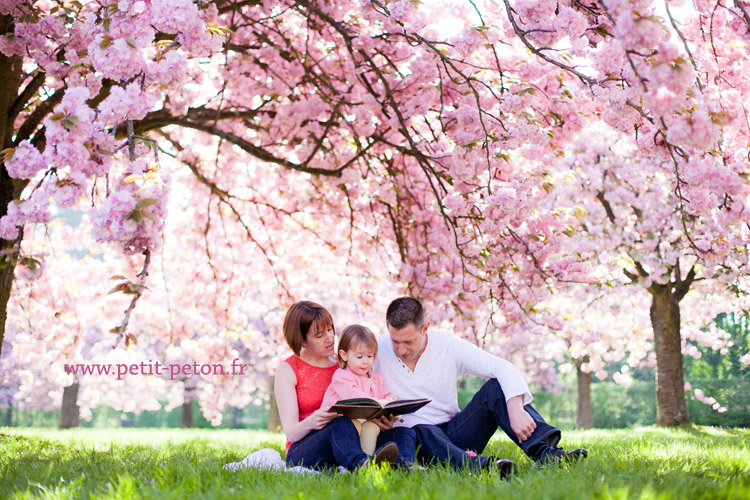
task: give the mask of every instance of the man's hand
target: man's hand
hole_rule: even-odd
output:
[[[382,431],[388,430],[392,428],[394,423],[399,420],[399,416],[381,416],[380,418],[372,420],[380,429]]]
[[[536,428],[536,424],[528,412],[524,409],[523,405],[524,395],[520,395],[507,400],[507,406],[511,428],[518,438],[520,442],[524,442],[529,438]]]

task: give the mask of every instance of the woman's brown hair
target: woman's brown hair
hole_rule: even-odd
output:
[[[354,324],[346,327],[342,332],[338,347],[338,354],[337,354],[339,365],[342,369],[346,367],[346,363],[340,355],[340,351],[347,352],[350,348],[354,348],[358,344],[363,344],[367,347],[372,348],[376,357],[378,350],[378,346],[376,338],[372,331],[366,327],[358,324]]]
[[[332,316],[324,307],[314,302],[308,301],[301,301],[292,305],[286,313],[283,325],[284,336],[289,346],[295,355],[299,355],[302,345],[306,340],[311,327],[315,324],[316,328],[329,326],[334,327]]]

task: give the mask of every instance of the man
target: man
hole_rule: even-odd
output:
[[[532,398],[528,386],[517,368],[509,362],[486,352],[446,331],[430,330],[421,303],[414,298],[402,297],[393,301],[388,308],[386,318],[389,335],[378,337],[379,350],[374,369],[384,376],[389,387],[398,399],[430,398],[432,402],[415,413],[403,416],[403,421],[395,425],[412,427],[416,431],[419,456],[422,460],[447,464],[455,468],[497,468],[503,476],[513,472],[513,462],[492,457],[476,456],[466,451],[481,453],[499,426],[531,459],[542,464],[573,461],[584,457],[588,454],[583,448],[567,452],[556,446],[561,437],[560,431],[548,424],[530,405]],[[471,374],[490,379],[463,410],[458,409],[456,384],[458,375]]]

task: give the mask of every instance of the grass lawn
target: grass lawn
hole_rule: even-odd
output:
[[[504,482],[491,475],[476,476],[439,469],[423,472],[398,472],[376,467],[359,474],[304,476],[281,472],[242,470],[236,473],[221,470],[224,463],[239,461],[250,452],[267,446],[283,450],[283,437],[268,432],[233,430],[92,429],[64,431],[45,429],[0,428],[0,499],[31,498],[248,498],[293,498],[370,499],[403,498],[408,500],[506,498],[523,500],[608,498],[617,499],[668,499],[673,498],[750,499],[750,429],[726,429],[697,427],[681,429],[645,428],[609,431],[564,432],[563,445],[570,449],[583,445],[589,449],[589,458],[575,466],[540,469],[532,465],[505,436],[496,435],[487,451],[517,461],[518,475]]]

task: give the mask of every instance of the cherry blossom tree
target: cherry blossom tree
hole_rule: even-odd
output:
[[[711,321],[722,311],[743,307],[737,293],[742,286],[748,257],[748,225],[741,220],[735,220],[730,209],[705,202],[704,211],[699,211],[698,193],[690,190],[693,201],[685,211],[680,211],[679,194],[669,186],[674,167],[668,159],[659,160],[618,133],[601,124],[595,125],[573,145],[569,162],[562,162],[555,176],[561,179],[557,201],[559,214],[571,213],[571,250],[596,256],[599,269],[591,272],[606,292],[606,286],[626,290],[638,284],[651,295],[650,307],[633,308],[628,316],[648,322],[649,328],[630,328],[626,325],[607,327],[597,338],[604,339],[609,333],[626,344],[615,350],[623,353],[629,341],[638,346],[638,332],[652,333],[656,367],[658,422],[663,425],[687,421],[682,363],[683,354],[698,354],[687,339],[718,349],[726,348],[727,338],[718,338],[716,328],[708,328]],[[747,183],[733,185],[733,197],[744,207],[750,193]],[[625,300],[616,298],[623,293],[611,293],[608,309]],[[692,289],[690,304],[681,307],[681,303]],[[689,187],[700,181],[689,177]],[[587,329],[592,332],[597,328],[591,324]]]
[[[546,324],[551,331],[546,335],[540,331],[541,338],[558,338],[563,341],[568,358],[559,366],[562,373],[575,372],[577,385],[577,428],[587,429],[593,427],[593,412],[591,396],[591,384],[594,376],[601,381],[609,377],[608,365],[619,363],[622,367],[612,375],[613,381],[628,388],[632,382],[632,372],[640,367],[653,365],[653,347],[650,324],[647,315],[643,313],[648,307],[647,294],[636,287],[623,285],[612,289],[578,285],[562,291],[547,301],[543,310],[553,316]]]
[[[185,169],[173,173],[183,191],[169,200],[171,215],[162,233],[164,244],[154,253],[143,303],[134,311],[124,346],[108,328],[119,320],[129,301],[127,294],[109,293],[135,281],[139,262],[133,257],[124,257],[109,247],[91,240],[91,224],[87,215],[75,229],[58,219],[28,234],[22,243],[24,253],[45,263],[44,276],[26,276],[16,281],[9,311],[8,327],[10,346],[0,367],[4,401],[24,409],[62,409],[61,427],[78,426],[78,417],[89,420],[95,407],[102,405],[126,412],[182,409],[184,426],[191,426],[193,400],[197,400],[204,417],[218,426],[227,407],[243,408],[250,404],[261,404],[270,392],[269,380],[280,358],[288,354],[280,332],[284,313],[279,297],[285,294],[283,282],[267,278],[267,264],[247,236],[247,231],[262,233],[265,226],[253,217],[238,218],[232,207],[243,214],[254,210],[249,202],[238,199],[224,203],[209,197],[210,188]],[[335,260],[328,245],[315,240],[315,232],[288,227],[277,232],[290,234],[273,245],[289,261],[274,267],[280,272],[288,267],[290,276],[282,281],[303,295],[322,301],[334,312],[337,322],[365,320],[356,308],[365,304],[374,313],[384,311],[387,295],[382,287],[394,288],[385,277],[361,276],[347,267],[348,249],[344,247]],[[145,371],[122,374],[119,370],[144,363]],[[201,373],[172,370],[195,363],[201,367]],[[202,371],[204,367],[222,365],[224,373]],[[161,363],[165,374],[156,377],[154,362]],[[65,365],[78,367],[73,373]],[[308,270],[297,263],[306,261]],[[108,366],[110,373],[98,370]],[[282,218],[282,223],[297,224]]]
[[[374,262],[387,262],[416,295],[452,305],[433,308],[448,318],[470,315],[473,303],[486,303],[488,328],[528,315],[559,282],[589,281],[586,254],[569,250],[566,224],[543,204],[555,187],[549,174],[588,118],[602,118],[664,167],[663,187],[676,193],[669,199],[690,248],[703,258],[713,259],[714,242],[731,236],[699,226],[707,217],[722,221],[730,231],[747,222],[746,66],[749,18],[746,3],[668,2],[610,0],[466,2],[301,1],[221,0],[212,3],[186,0],[124,0],[117,2],[0,1],[0,78],[7,83],[0,96],[0,137],[3,149],[0,208],[5,265],[0,276],[0,326],[4,323],[15,267],[37,270],[37,261],[20,251],[25,226],[49,220],[53,206],[89,208],[94,238],[144,258],[139,271],[123,288],[133,299],[117,329],[118,340],[128,339],[127,325],[159,245],[170,189],[179,189],[164,165],[165,151],[177,156],[210,192],[216,206],[235,216],[288,302],[299,292],[288,283],[296,266],[283,258],[272,221],[282,219],[345,253],[348,266],[365,276],[379,274]],[[679,405],[663,403],[665,424],[684,421]],[[445,14],[465,21],[461,30],[445,35]],[[264,221],[260,229],[246,223],[249,214]]]

